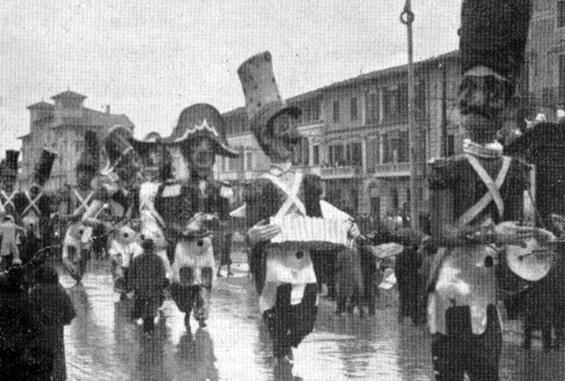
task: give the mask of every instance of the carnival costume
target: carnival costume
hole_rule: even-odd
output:
[[[187,180],[168,180],[160,186],[155,199],[155,209],[164,222],[165,235],[170,250],[174,250],[172,267],[171,286],[172,297],[180,310],[185,313],[185,326],[190,329],[190,313],[194,308],[194,317],[203,327],[209,315],[210,294],[213,282],[215,264],[211,238],[212,222],[224,221],[228,216],[229,200],[224,196],[226,186],[208,177],[202,177],[192,168]],[[221,114],[212,106],[205,104],[197,104],[187,108],[181,113],[178,123],[171,136],[167,138],[165,143],[169,146],[180,146],[185,153],[185,161],[188,159],[191,142],[208,138],[214,145],[215,154],[234,157],[238,154],[228,146],[224,136],[225,125]]]
[[[502,147],[494,143],[487,144],[489,139],[494,139],[500,126],[500,115],[514,91],[514,85],[523,61],[523,52],[527,35],[530,6],[528,1],[465,0],[463,4],[460,37],[463,79],[460,87],[458,107],[462,124],[471,138],[480,139],[466,141],[463,155],[435,161],[431,166],[429,185],[431,193],[432,237],[447,246],[439,249],[433,258],[428,285],[430,291],[428,308],[430,329],[434,335],[432,353],[436,380],[463,380],[466,373],[471,380],[497,380],[502,340],[501,320],[497,307],[497,271],[503,263],[499,263],[499,251],[503,246],[496,244],[502,227],[510,221],[522,221],[524,192],[528,187],[528,166],[521,161],[501,155]],[[510,233],[507,237],[517,237],[517,233]]]
[[[44,191],[44,186],[48,180],[56,157],[56,153],[47,149],[43,149],[38,164],[37,162],[31,177],[31,184],[29,188],[25,190],[17,192],[14,196],[14,201],[16,216],[16,224],[24,228],[26,232],[20,236],[20,245],[19,247],[20,255],[24,264],[31,260],[38,252],[46,250],[50,243],[49,224],[51,213],[51,204],[53,201],[53,196],[48,194]]]
[[[95,192],[92,202],[81,218],[83,224],[94,227],[104,226],[104,235],[107,239],[108,252],[113,262],[113,272],[116,291],[121,293],[124,298],[125,286],[127,282],[127,268],[129,256],[121,252],[120,237],[121,228],[129,224],[134,206],[134,193],[133,189],[137,180],[139,165],[139,158],[133,148],[131,142],[132,138],[131,131],[120,125],[111,128],[105,139],[105,148],[108,159],[108,164],[94,182]],[[123,274],[116,274],[116,269],[123,270]],[[139,251],[142,251],[138,242]]]
[[[17,176],[19,151],[7,150],[5,159],[0,164],[0,177],[2,181],[2,188],[0,191],[0,218],[2,219],[0,223],[1,240],[0,255],[0,265],[4,270],[13,263],[21,263],[18,246],[18,235],[23,232],[16,224],[16,213],[14,201],[17,192],[13,189]]]
[[[289,247],[282,245],[274,245],[269,240],[252,243],[250,266],[255,278],[257,290],[260,295],[260,309],[273,341],[273,354],[278,359],[292,356],[291,347],[297,347],[313,329],[317,313],[317,280],[311,257],[310,244],[303,242]],[[255,181],[248,187],[245,197],[245,206],[234,215],[244,212],[249,226],[266,223],[274,217],[283,219],[294,216],[310,218],[339,218],[349,220],[349,216],[320,199],[322,192],[321,180],[318,176],[305,174],[288,163],[273,164],[268,172]],[[284,115],[289,115],[295,119],[302,112],[294,106],[287,106],[280,96],[273,74],[270,52],[265,52],[252,57],[243,63],[238,70],[246,101],[247,110],[252,130],[266,154],[270,156],[270,148],[262,142],[260,137],[263,129],[270,129],[275,118]],[[298,136],[294,129],[287,137],[291,140]],[[312,238],[319,232],[313,229]]]
[[[162,142],[161,136],[156,132],[151,132],[142,140],[133,139],[131,143],[143,162],[143,180],[138,190],[138,196],[140,227],[140,232],[142,239],[151,239],[153,243],[153,249],[156,255],[162,259],[166,274],[167,279],[170,279],[172,273],[170,261],[167,254],[167,242],[164,231],[165,222],[155,208],[155,199],[159,190],[160,185],[171,177],[170,168],[170,158],[167,149]]]
[[[100,226],[86,226],[82,223],[81,219],[92,203],[97,190],[92,187],[92,179],[99,169],[100,153],[96,133],[92,131],[86,131],[84,138],[84,149],[76,165],[75,170],[77,174],[77,182],[79,172],[87,173],[91,178],[88,184],[78,184],[74,186],[69,186],[62,204],[61,213],[61,218],[69,222],[66,227],[63,243],[62,258],[65,266],[73,278],[78,282],[82,279],[90,254],[97,245],[101,238],[97,238],[104,234],[104,229]]]

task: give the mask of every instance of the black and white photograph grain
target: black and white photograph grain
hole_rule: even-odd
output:
[[[0,381],[565,381],[565,0],[0,0]]]

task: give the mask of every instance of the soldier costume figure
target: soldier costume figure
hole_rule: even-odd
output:
[[[499,249],[509,244],[522,244],[533,235],[540,241],[551,239],[551,233],[539,229],[517,225],[516,221],[522,221],[524,191],[528,188],[528,168],[525,163],[502,155],[502,147],[494,142],[501,125],[501,115],[514,92],[514,87],[523,59],[530,14],[530,1],[463,0],[460,39],[463,78],[459,90],[459,98],[456,110],[457,123],[468,133],[463,155],[438,160],[433,163],[429,182],[431,202],[432,243],[440,248],[433,258],[428,285],[430,291],[428,308],[430,328],[435,337],[431,346],[436,380],[463,380],[466,373],[471,380],[497,380],[502,339],[501,323],[496,304],[496,265]]]
[[[1,220],[0,225],[1,242],[0,253],[0,267],[3,271],[13,263],[21,263],[17,242],[17,234],[21,232],[15,223],[16,215],[14,200],[16,193],[14,189],[17,179],[19,151],[7,150],[5,159],[0,164],[0,216]]]
[[[145,136],[144,140],[137,140],[133,139],[132,144],[134,148],[140,157],[143,165],[143,179],[138,192],[138,199],[140,226],[140,232],[143,239],[151,239],[153,243],[153,251],[162,259],[167,278],[169,281],[172,273],[170,262],[167,253],[167,241],[165,237],[164,229],[165,223],[163,219],[155,209],[155,199],[160,186],[162,183],[171,177],[171,163],[170,156],[167,149],[163,143],[160,135],[156,132],[151,132]]]
[[[155,209],[163,219],[168,246],[174,256],[172,266],[171,290],[173,299],[181,311],[185,313],[185,323],[188,334],[190,330],[190,312],[194,309],[194,318],[199,321],[200,327],[204,327],[209,312],[210,296],[215,266],[210,234],[212,225],[227,219],[229,206],[228,193],[231,189],[212,179],[212,170],[216,155],[236,157],[238,153],[229,147],[225,139],[225,123],[221,115],[213,106],[206,104],[195,104],[183,110],[172,134],[165,142],[168,146],[175,146],[179,147],[190,174],[187,180],[169,180],[160,186],[155,201]]]
[[[317,313],[317,280],[309,249],[305,247],[287,249],[270,244],[270,240],[281,232],[280,227],[269,223],[269,218],[288,208],[287,213],[326,218],[338,216],[344,219],[351,219],[348,215],[320,199],[322,192],[321,179],[317,176],[304,174],[291,166],[292,149],[300,137],[292,121],[300,115],[301,110],[293,106],[287,106],[281,97],[273,74],[271,53],[265,52],[250,58],[239,67],[238,72],[245,96],[247,111],[252,131],[257,141],[272,163],[269,172],[249,185],[245,199],[246,205],[239,211],[231,214],[237,215],[244,211],[249,227],[247,238],[251,246],[250,267],[256,282],[261,312],[273,342],[273,353],[279,365],[290,364],[292,360],[292,348],[297,347],[313,329]],[[359,235],[358,230],[353,223],[353,235]]]
[[[14,216],[15,211],[15,207],[13,202],[15,194],[15,187],[17,179],[18,169],[18,163],[19,151],[11,150],[7,150],[5,159],[2,161],[0,169],[0,213],[2,214]]]
[[[39,161],[36,165],[32,174],[30,187],[26,190],[18,192],[14,195],[14,203],[16,215],[16,223],[24,228],[25,232],[20,237],[20,244],[19,249],[21,258],[24,265],[42,250],[46,250],[50,243],[49,230],[49,223],[51,215],[51,205],[53,196],[46,193],[44,187],[50,176],[54,161],[56,157],[56,153],[47,149],[43,149]]]
[[[83,215],[88,209],[92,202],[96,191],[92,186],[93,180],[98,171],[100,158],[99,146],[96,133],[92,131],[87,131],[84,137],[85,147],[75,167],[76,177],[76,185],[68,187],[60,209],[62,219],[68,222],[63,243],[63,262],[77,282],[80,282],[90,255],[89,251],[96,247],[95,237],[103,235],[104,231],[101,226],[91,227],[84,227],[80,221]]]
[[[119,253],[112,253],[111,248],[119,245],[112,244],[119,241],[117,235],[121,227],[130,222],[134,207],[134,190],[139,182],[138,178],[140,174],[141,164],[139,157],[133,148],[131,131],[119,124],[111,128],[105,139],[105,148],[108,159],[108,165],[96,179],[94,183],[95,192],[93,200],[81,219],[82,224],[95,228],[103,227],[104,231],[103,235],[106,239],[109,254],[115,256]],[[127,255],[122,266],[127,270],[129,263],[129,259]],[[127,284],[127,271],[125,272],[123,281]],[[122,297],[126,296],[122,292]]]

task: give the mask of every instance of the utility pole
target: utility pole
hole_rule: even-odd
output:
[[[441,157],[448,157],[448,152],[447,113],[447,72],[446,74],[447,67],[447,63],[442,61],[439,65],[442,70],[442,85],[441,114]]]
[[[410,165],[410,209],[411,227],[415,229],[419,228],[417,208],[417,179],[419,176],[419,161],[420,157],[419,153],[421,149],[421,135],[416,122],[415,95],[415,86],[413,56],[413,41],[412,24],[415,18],[414,14],[411,9],[411,0],[406,0],[405,6],[400,16],[400,21],[407,26],[408,69],[408,122]]]

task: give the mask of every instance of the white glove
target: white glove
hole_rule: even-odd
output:
[[[258,223],[252,227],[247,231],[247,237],[251,245],[254,245],[260,242],[268,241],[276,236],[281,233],[281,229],[278,225],[270,224],[265,220]]]

